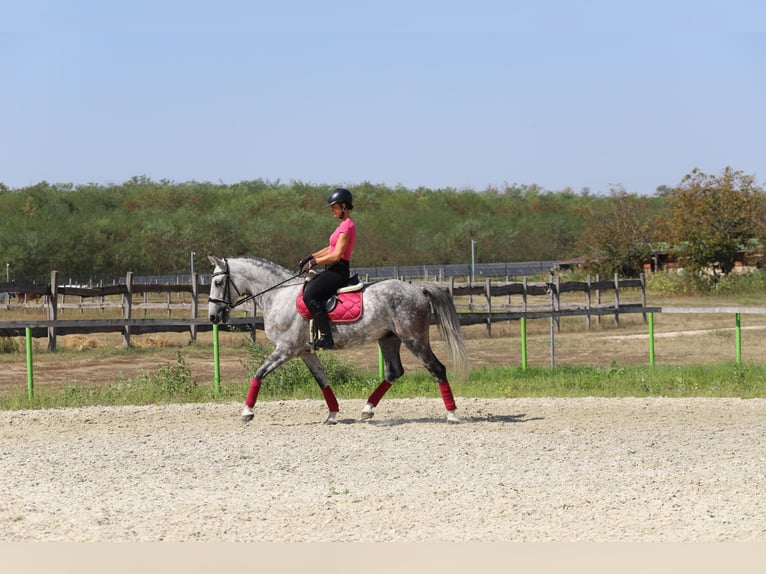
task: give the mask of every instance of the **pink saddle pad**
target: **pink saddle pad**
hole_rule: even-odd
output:
[[[363,306],[363,291],[358,291],[354,292],[337,294],[337,303],[333,309],[328,314],[331,321],[336,323],[351,322],[359,320],[362,314]],[[303,289],[296,298],[296,308],[299,314],[306,319],[310,319],[311,315],[303,300]]]

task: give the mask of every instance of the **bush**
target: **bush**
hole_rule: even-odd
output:
[[[11,354],[20,351],[14,339],[10,337],[0,337],[0,353],[5,354]]]
[[[152,395],[158,395],[164,398],[177,398],[192,395],[198,387],[198,383],[191,375],[191,370],[186,364],[179,350],[176,364],[166,367],[160,368],[155,375],[144,375],[134,382],[126,380],[122,386],[124,390],[131,387],[143,388]]]
[[[741,274],[730,274],[716,277],[709,275],[705,275],[690,273],[657,273],[647,276],[647,291],[654,294],[668,295],[762,295],[766,289],[766,270],[759,270],[751,273]]]

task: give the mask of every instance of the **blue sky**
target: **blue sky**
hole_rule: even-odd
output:
[[[568,188],[604,193],[617,184],[634,193],[651,194],[661,185],[675,185],[695,167],[714,174],[729,166],[753,175],[766,187],[766,5],[761,0],[716,2],[492,1],[234,1],[73,1],[0,0],[0,182],[14,189],[37,183],[121,183],[135,176],[184,181],[234,182],[261,179],[350,186],[366,181],[390,186],[483,189],[511,184],[535,184],[554,191]]]

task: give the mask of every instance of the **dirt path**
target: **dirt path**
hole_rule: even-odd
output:
[[[342,401],[341,424],[331,428],[320,424],[325,415],[322,401],[261,402],[255,420],[247,426],[238,420],[239,404],[93,408],[0,412],[0,540],[5,541],[413,541],[766,541],[766,399],[565,399],[459,400],[462,425],[446,425],[441,401],[430,399],[385,400],[371,423],[355,422],[361,401]]]

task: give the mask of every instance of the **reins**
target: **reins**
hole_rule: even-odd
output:
[[[211,275],[211,278],[222,275],[226,275],[226,285],[224,289],[224,299],[209,297],[209,301],[215,303],[220,303],[226,305],[229,309],[233,309],[270,291],[279,287],[292,280],[301,276],[304,273],[301,271],[274,285],[255,294],[247,295],[233,303],[231,302],[230,291],[230,286],[234,288],[237,296],[241,295],[240,291],[231,279],[229,269],[228,260],[224,258],[224,269]]]

